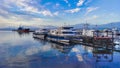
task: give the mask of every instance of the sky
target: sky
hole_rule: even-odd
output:
[[[120,0],[0,0],[0,27],[17,26],[21,25],[34,26],[46,25],[61,26],[65,23],[68,25],[72,25],[77,24],[86,23],[86,22],[90,24],[104,24],[114,22],[120,22],[120,4]]]

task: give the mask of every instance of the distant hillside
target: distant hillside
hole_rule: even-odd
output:
[[[115,27],[120,29],[120,22],[113,22],[111,23],[99,25],[97,25],[98,30],[99,29],[110,28],[114,28]],[[43,26],[42,25],[38,27],[32,26],[24,26],[22,27],[29,28],[32,30],[37,30],[41,28],[53,29],[58,27],[49,25]],[[74,25],[70,25],[72,26],[76,29],[84,28],[83,27],[84,24],[76,24]],[[0,30],[13,30],[19,28],[17,27],[8,27],[4,28],[0,28]],[[89,28],[96,28],[96,25],[90,25],[89,23]]]
[[[37,30],[43,28],[52,29],[57,28],[55,26],[47,25],[45,26],[41,26],[37,27],[33,26],[21,26],[24,28],[29,28],[31,30]],[[15,30],[19,28],[20,27],[6,27],[4,28],[0,28],[0,30],[9,31]]]
[[[0,28],[0,30],[9,31],[13,30],[15,28],[11,27],[7,27],[5,28]]]
[[[115,28],[120,28],[120,22],[114,22],[107,24],[99,25],[99,27],[104,28],[112,28],[117,27]]]
[[[120,22],[113,22],[111,23],[99,25],[95,26],[97,25],[90,25],[89,23],[89,28],[96,28],[94,27],[101,28],[112,28],[117,27],[115,28],[120,28]],[[76,29],[80,28],[83,28],[83,25],[85,24],[77,24],[72,26],[75,27]]]

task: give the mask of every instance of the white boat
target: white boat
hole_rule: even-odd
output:
[[[69,44],[71,40],[76,40],[77,39],[78,41],[78,36],[80,36],[79,32],[78,32],[75,30],[73,30],[73,27],[65,26],[63,27],[61,27],[57,29],[51,30],[50,31],[47,37],[48,40],[57,42],[65,44]],[[81,40],[80,38],[79,40]]]
[[[115,36],[116,34],[117,36],[120,35],[120,31],[119,28],[113,28],[112,30]]]
[[[33,33],[33,37],[41,39],[45,39],[47,35],[47,33],[50,31],[47,29],[42,29],[38,30]]]

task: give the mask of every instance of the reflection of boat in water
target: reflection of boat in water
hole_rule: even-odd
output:
[[[106,48],[106,47],[110,49],[113,49],[114,44],[113,40],[114,40],[113,36],[113,32],[108,30],[100,31],[102,30],[95,30],[97,31],[93,31],[93,41],[92,41],[94,45],[94,47],[99,47]],[[109,35],[110,34],[112,35]]]
[[[34,39],[35,40],[43,44],[44,46],[47,42],[46,41],[35,37],[33,37]]]
[[[37,38],[34,37],[34,40],[38,41],[44,45],[44,44],[49,43],[50,44],[52,48],[56,49],[61,52],[66,54],[69,53],[74,46],[72,45],[69,46],[57,43],[47,42],[44,40]]]
[[[61,52],[67,54],[69,53],[74,46],[73,45],[69,46],[57,44],[52,43],[52,45],[51,43],[52,48],[56,49]]]
[[[93,48],[93,55],[96,59],[96,62],[112,62],[113,60],[113,50],[111,50],[104,48]]]
[[[18,32],[20,31],[16,32],[21,36],[24,35],[28,35],[30,33],[28,32]]]
[[[38,30],[33,33],[33,37],[41,39],[46,39],[46,38],[48,31],[47,29],[40,29],[42,30]]]
[[[65,26],[63,27],[61,27],[57,29],[51,30],[50,31],[47,37],[47,41],[48,40],[56,42],[65,44],[69,44],[71,41],[72,40],[77,40],[81,41],[79,32],[78,32],[74,30],[73,31],[73,27]]]

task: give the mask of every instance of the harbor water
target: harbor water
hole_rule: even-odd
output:
[[[99,54],[92,52],[96,49],[95,48],[79,44],[73,45],[62,45],[55,43],[49,42],[47,41],[34,38],[33,39],[32,33],[21,33],[9,31],[0,31],[0,68],[120,68],[120,52],[118,51],[110,51],[110,53],[99,53]],[[119,49],[119,47],[120,45],[115,46]]]

